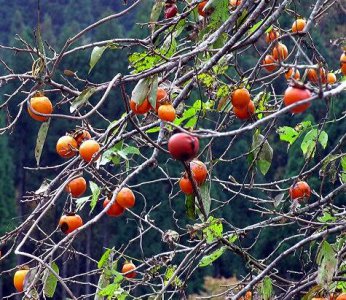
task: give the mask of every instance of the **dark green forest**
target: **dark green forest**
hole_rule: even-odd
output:
[[[36,139],[40,124],[34,123],[25,112],[10,133],[0,136],[0,237],[17,226],[34,208],[35,203],[25,204],[25,197],[39,188],[43,181],[54,178],[55,170],[43,167],[64,163],[56,153],[55,144],[59,137],[78,124],[70,121],[59,119],[52,120],[41,160],[41,169],[37,171],[34,153]],[[123,1],[89,0],[80,1],[64,0],[41,1],[40,14],[42,36],[48,48],[61,49],[66,40],[100,18],[123,9]],[[175,184],[181,173],[181,167],[162,154],[158,161],[173,179],[147,185],[145,189],[137,188],[152,205],[160,203],[160,209],[152,215],[162,230],[174,229],[178,231],[190,223],[185,217],[183,196],[175,198],[171,202],[169,193],[171,184]],[[22,45],[21,38],[35,47],[38,9],[36,0],[14,1],[1,1],[0,18],[0,44],[12,47]],[[127,215],[120,219],[103,219],[73,242],[73,247],[78,251],[85,252],[98,261],[106,248],[119,247],[137,232],[136,220]],[[97,66],[88,75],[91,48],[64,59],[56,76],[61,76],[65,70],[70,70],[94,83],[107,82],[117,73],[128,74],[128,57],[136,48],[118,49],[107,49]],[[78,43],[83,44],[117,37],[146,37],[150,31],[144,23],[149,20],[152,1],[147,0],[132,13],[104,25],[89,33]],[[329,70],[337,70],[339,66],[339,47],[330,42],[346,35],[345,14],[332,7],[326,17],[320,20],[318,30],[312,29],[311,33],[318,49],[326,60]],[[264,177],[260,174],[253,174],[257,182],[275,180],[292,176],[298,172],[304,163],[304,157],[300,147],[304,134],[290,148],[276,134],[270,141],[274,151],[274,159],[269,173]],[[204,276],[210,276],[217,278],[240,277],[249,271],[249,266],[240,258],[231,254],[225,254],[210,267],[196,270],[192,282],[188,287],[188,293],[197,293],[203,290]],[[239,195],[232,202],[232,206],[225,206],[214,213],[216,217],[226,217],[236,227],[241,228],[247,225],[249,219],[254,221],[260,218],[258,214],[248,208],[248,203]],[[241,242],[243,247],[251,247],[250,253],[265,257],[277,246],[285,234],[279,229],[273,227],[257,232],[257,243],[253,247],[248,242],[255,237],[244,237]],[[310,121],[313,126],[324,116],[325,103],[319,101],[305,114],[291,118],[288,114],[278,120],[277,126],[295,126],[304,121]],[[241,182],[247,170],[243,165],[249,165],[246,156],[225,167],[221,164],[216,164],[212,172],[219,178]],[[25,263],[22,258],[11,255],[7,260],[0,262],[0,299],[14,291],[12,284],[12,273],[1,272]],[[30,55],[16,55],[0,46],[0,58],[17,73],[31,71],[32,61]],[[77,269],[80,274],[91,267],[80,257],[65,254],[60,260],[60,271],[68,277],[73,275]],[[125,111],[118,92],[112,92],[111,99],[102,108],[102,113],[111,121],[119,119]],[[313,163],[318,161],[323,157],[323,153],[336,145],[339,131],[345,129],[346,123],[345,119],[336,125],[332,123],[326,125],[325,130],[329,135],[327,149],[318,148]],[[161,236],[148,233],[145,238],[145,255],[149,257],[159,251],[169,250],[169,246],[161,244]],[[236,158],[250,149],[252,136],[244,134],[238,137],[226,159]],[[63,208],[64,199],[60,199],[49,219],[39,225],[48,230],[54,229]],[[135,187],[142,181],[154,180],[161,174],[159,169],[149,168],[129,184]],[[345,108],[345,94],[332,99],[332,112],[337,118]],[[16,107],[14,103],[8,109],[7,114],[0,114],[0,125],[9,124],[16,112]],[[246,66],[251,65],[257,58],[254,53],[246,52],[241,56],[240,64]],[[224,151],[231,139],[226,138],[212,147],[216,157]],[[190,106],[197,100],[205,101],[209,100],[202,87],[200,93],[194,92],[189,101]],[[18,87],[18,83],[1,89],[0,103]],[[212,198],[221,201],[229,198],[227,191],[211,190]],[[277,79],[273,84],[276,93],[281,95],[286,86],[284,80]],[[299,268],[297,261],[288,260],[278,268],[278,272],[285,272],[286,267]],[[294,1],[301,16],[312,1]],[[317,175],[308,179],[312,188],[319,186],[320,179]],[[281,26],[289,27],[292,21],[286,15],[279,21]],[[249,193],[255,197],[265,194],[271,196],[269,191],[255,190]],[[137,247],[128,249],[133,257],[140,257],[141,253]],[[96,127],[103,128],[108,125],[102,118],[96,119]],[[66,295],[58,288],[54,299],[65,299]],[[59,93],[51,93],[52,102],[62,101]],[[80,287],[86,295],[95,289],[90,286]],[[217,117],[211,111],[204,122]],[[10,249],[0,244],[0,249],[4,254]],[[101,200],[92,214],[102,209]],[[258,47],[262,50],[265,45],[263,41],[258,41]],[[94,274],[89,279],[96,284],[98,279]],[[288,229],[296,232],[296,224],[292,224]],[[28,247],[35,252],[35,240]],[[83,84],[78,81],[76,88],[83,90]],[[89,216],[89,211],[82,211],[86,220]],[[134,86],[129,85],[125,87],[129,93]],[[5,72],[5,66],[1,65],[0,72]],[[234,122],[234,129],[241,123]],[[281,246],[289,247],[289,241]],[[169,217],[174,209],[174,218]],[[43,232],[36,232],[38,238]],[[335,187],[330,183],[330,191]],[[344,196],[340,196],[337,201],[341,201]],[[65,108],[57,108],[63,112]],[[53,50],[48,55],[54,55]]]

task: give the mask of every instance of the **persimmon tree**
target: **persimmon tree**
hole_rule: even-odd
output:
[[[26,299],[52,298],[57,289],[63,290],[70,299],[183,299],[188,297],[186,290],[199,269],[209,266],[223,256],[230,255],[240,257],[249,273],[224,292],[200,298],[249,299],[309,299],[345,293],[345,204],[346,161],[345,148],[345,105],[341,95],[346,87],[346,60],[342,47],[342,36],[335,42],[339,49],[334,62],[326,61],[309,33],[318,29],[318,21],[325,17],[330,9],[341,4],[336,1],[312,1],[308,11],[300,11],[296,1],[163,0],[147,1],[153,7],[146,23],[137,25],[150,30],[146,38],[118,38],[89,42],[86,37],[101,26],[135,11],[144,0],[124,1],[123,10],[103,18],[71,36],[61,49],[55,49],[42,39],[39,16],[34,41],[20,39],[21,47],[0,46],[5,50],[18,56],[29,56],[32,60],[32,68],[21,74],[1,59],[7,73],[0,76],[2,87],[11,86],[12,92],[3,96],[0,108],[8,123],[0,129],[1,134],[9,134],[24,115],[31,115],[32,123],[40,122],[35,151],[36,173],[54,170],[55,176],[44,181],[38,190],[27,193],[22,201],[36,203],[20,225],[0,238],[3,262],[12,254],[25,258],[26,272],[19,266],[1,272],[13,274],[17,291]],[[127,236],[127,243],[119,247],[102,249],[102,257],[81,251],[73,244],[83,233],[98,225],[101,219],[129,226],[128,219],[137,227],[135,233]],[[107,82],[93,83],[93,75],[106,51],[128,51],[128,73],[108,74]],[[40,160],[51,124],[67,120],[72,127],[57,141],[56,149],[61,158],[61,164],[42,166]],[[283,233],[284,239],[277,242],[270,255],[254,256],[252,252],[267,228],[274,228]],[[87,260],[90,267],[86,272],[63,277],[59,271],[63,254],[72,254]],[[233,205],[236,198],[247,203],[248,210],[243,212],[246,220],[248,213],[255,215],[244,227],[237,227],[227,215],[221,215],[222,210]],[[70,65],[66,68],[63,61],[85,51],[90,51],[89,74],[82,76]],[[299,171],[287,176],[277,168],[290,154],[298,158]],[[103,109],[107,102],[122,108],[122,114],[111,120]],[[146,250],[152,241],[146,237],[151,234],[163,250],[153,254]],[[163,228],[155,219],[160,213],[172,221],[172,229]],[[243,169],[244,176],[236,178],[224,171],[235,165]],[[155,174],[156,179],[138,182],[137,178],[146,171]],[[242,139],[249,140],[248,148],[238,155],[237,142]],[[72,291],[77,286],[90,286],[90,294],[77,294]],[[62,207],[54,224],[46,224],[57,207]],[[337,127],[337,138],[329,139],[328,129],[331,124]],[[296,269],[285,269],[286,260],[296,260]],[[160,190],[161,199],[150,198],[151,189]],[[280,26],[281,17],[291,20],[292,27]],[[141,255],[133,258],[130,247],[137,247]],[[162,211],[162,202],[170,203],[170,212]],[[278,157],[274,151],[283,148],[286,158]],[[341,65],[333,73],[328,64]],[[277,81],[284,82],[284,91],[277,88]],[[96,119],[101,119],[106,126],[99,128]],[[303,117],[316,114],[315,122]],[[35,245],[33,251],[27,251],[26,245]],[[164,183],[169,185],[169,190],[159,188]],[[16,294],[5,295],[4,299],[12,299]],[[288,147],[297,147],[294,153],[288,151]],[[172,168],[180,168],[180,177]],[[89,185],[91,193],[88,197],[86,190]]]

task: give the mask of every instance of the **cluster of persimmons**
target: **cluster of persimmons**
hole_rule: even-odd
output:
[[[179,186],[182,192],[187,195],[194,195],[197,188],[204,184],[208,175],[208,170],[205,164],[197,159],[199,148],[199,141],[197,137],[184,131],[172,135],[168,141],[168,150],[173,158],[183,162],[191,171],[190,175],[185,171],[179,181]],[[99,157],[101,148],[100,144],[92,138],[89,132],[83,129],[78,129],[59,138],[56,145],[56,151],[61,157],[68,159],[78,155],[87,163],[91,163]],[[172,123],[176,117],[176,112],[168,93],[163,87],[157,89],[156,107],[152,107],[147,96],[142,103],[138,104],[133,100],[128,103],[133,115],[145,115],[151,110],[155,112],[160,120]],[[273,28],[265,35],[266,43],[273,44],[272,53],[265,56],[262,67],[269,72],[274,72],[289,55],[289,51],[285,44],[279,42],[280,34],[278,30]],[[287,69],[285,76],[291,83],[284,93],[283,103],[287,106],[312,97],[311,89],[299,81],[301,77],[299,70],[294,67]],[[233,114],[241,120],[251,119],[255,114],[256,109],[249,90],[243,86],[238,86],[229,97],[233,107]],[[53,106],[50,100],[39,91],[30,100],[28,111],[29,115],[34,119],[41,122],[46,122],[53,111]],[[117,217],[123,214],[126,209],[132,208],[135,204],[135,195],[131,189],[124,187],[117,194],[114,202],[106,212],[108,216]],[[336,83],[337,79],[335,73],[328,73],[320,64],[317,69],[313,68],[306,69],[304,77],[313,85],[332,84]],[[74,212],[69,212],[60,217],[59,226],[63,234],[69,234],[84,225],[82,218]],[[306,181],[297,181],[290,187],[289,192],[292,201],[300,201],[309,199],[311,195],[311,189]],[[78,177],[71,180],[66,186],[66,191],[74,198],[82,197],[87,188],[87,181],[82,177]],[[14,274],[14,285],[18,292],[23,292],[24,280],[29,269],[21,269]],[[176,1],[166,1],[164,15],[166,19],[174,18],[178,12]],[[307,23],[304,19],[300,18],[294,21],[291,30],[295,35],[303,33]],[[122,266],[122,271],[127,278],[132,278],[136,277],[135,266],[132,262],[127,262]],[[204,18],[212,14],[212,10],[204,8],[208,1],[201,1],[198,5],[198,14]],[[310,102],[293,107],[291,113],[302,113],[310,106]],[[344,53],[340,56],[341,73],[346,75],[346,54]],[[230,0],[230,6],[235,7],[241,4],[242,0]],[[243,299],[252,299],[252,293],[248,291]],[[346,300],[346,294],[338,295],[337,300]],[[107,197],[102,206],[107,207],[111,200]]]

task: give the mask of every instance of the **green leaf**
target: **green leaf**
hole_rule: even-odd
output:
[[[287,142],[291,145],[294,143],[299,136],[299,134],[294,128],[287,126],[282,126],[284,127],[280,127],[276,130],[279,135],[281,141],[283,141]]]
[[[263,110],[264,112],[267,108],[267,104],[270,99],[271,95],[271,93],[269,93],[262,91],[264,92],[260,92],[254,99],[255,106],[256,108],[256,112],[258,119],[262,119],[263,117]]]
[[[91,214],[95,207],[98,201],[99,196],[101,192],[100,188],[97,184],[92,181],[90,181],[90,188],[92,192],[92,197],[90,205],[91,208],[90,213]]]
[[[90,73],[94,67],[100,59],[104,52],[108,47],[109,46],[103,46],[101,47],[95,46],[92,51],[89,64],[90,68],[88,73],[90,74]]]
[[[155,108],[156,108],[157,95],[158,85],[158,75],[155,75],[153,79],[152,80],[150,87],[149,97],[149,101],[152,107]]]
[[[168,58],[172,57],[174,53],[175,53],[177,48],[177,44],[176,39],[172,36],[174,35],[168,35],[159,51],[162,55]]]
[[[264,20],[261,20],[258,22],[250,28],[248,32],[250,33],[248,34],[252,34],[253,33],[263,24]]]
[[[322,131],[319,136],[318,139],[319,142],[324,149],[326,148],[328,140],[328,134],[324,131]]]
[[[316,261],[318,265],[318,269],[317,274],[316,283],[327,289],[332,280],[334,274],[337,269],[337,261],[336,254],[333,248],[327,241],[323,241],[318,254],[317,257]]]
[[[337,218],[331,215],[329,212],[325,211],[323,212],[323,216],[317,218],[318,220],[319,221],[325,223],[333,222],[337,220]]]
[[[53,298],[57,285],[58,280],[55,275],[53,275],[49,270],[45,270],[47,271],[47,276],[44,282],[44,286],[43,287],[45,296],[49,298]],[[52,262],[51,264],[51,268],[59,275],[59,268],[55,262]]]
[[[160,127],[159,126],[155,126],[157,127],[154,127],[150,129],[147,130],[146,133],[155,133],[160,131]]]
[[[185,200],[186,214],[189,219],[195,220],[196,218],[195,201],[195,196],[193,195],[186,195],[185,198]]]
[[[305,158],[314,157],[316,151],[317,141],[318,140],[322,147],[326,148],[328,140],[328,134],[324,131],[319,132],[317,129],[311,129],[305,136],[301,145],[301,148],[303,152]]]
[[[322,287],[318,285],[314,286],[303,296],[301,300],[310,300],[317,294],[318,294],[322,291]]]
[[[43,122],[39,130],[36,142],[35,151],[35,155],[37,166],[39,166],[41,156],[44,145],[46,139],[50,124],[50,119],[48,119],[47,122]]]
[[[88,197],[82,197],[75,200],[76,206],[77,211],[83,210],[82,209],[86,203],[90,200],[90,196],[86,196]]]
[[[263,299],[264,300],[269,300],[271,297],[273,289],[272,285],[272,281],[271,281],[270,277],[266,276],[263,281],[261,285],[261,291]]]
[[[341,181],[344,183],[346,183],[346,156],[343,156],[341,159],[342,172],[341,177]]]
[[[140,155],[140,152],[138,148],[133,146],[128,146],[122,149],[123,150],[118,150],[117,153],[121,156],[126,158],[124,159],[127,159],[129,154]]]
[[[198,265],[200,267],[205,267],[210,265],[216,260],[224,253],[227,248],[225,247],[221,247],[210,254],[206,256],[203,257],[200,261]]]
[[[108,260],[112,252],[112,249],[107,249],[104,253],[100,259],[98,263],[98,268],[101,269],[105,264]]]
[[[215,217],[210,216],[207,221],[208,226],[207,227],[203,229],[203,233],[206,238],[206,242],[208,243],[212,243],[215,239],[220,238],[222,237],[223,229],[223,225],[221,219],[213,218]]]
[[[208,216],[209,212],[210,212],[211,200],[209,186],[207,182],[200,186],[200,192],[204,208],[204,210],[207,216]],[[204,216],[202,216],[203,217],[204,219]],[[203,219],[201,220],[204,221]]]
[[[110,284],[105,287],[100,291],[99,290],[99,294],[100,296],[104,296],[111,297],[108,299],[112,299],[111,298],[119,288],[120,287],[119,283],[113,283],[111,284]]]
[[[228,238],[229,243],[233,244],[238,238],[238,235],[234,234],[231,234]]]
[[[161,59],[161,57],[157,55],[150,55],[147,53],[141,53],[135,52],[129,56],[129,64],[135,69],[136,73],[150,69],[154,67]]]
[[[301,144],[301,149],[303,152],[305,158],[311,157],[312,158],[314,157],[316,148],[318,131],[317,129],[312,129],[306,134]]]
[[[82,91],[80,95],[71,103],[70,109],[70,113],[73,113],[88,101],[91,96],[96,92],[96,88],[92,87],[87,87],[86,89]]]
[[[270,168],[273,156],[273,150],[269,143],[265,138],[265,137],[257,132],[253,135],[253,140],[251,149],[253,152],[253,159],[256,159],[256,164],[261,173],[264,175],[268,172],[269,168]]]
[[[141,105],[147,97],[149,92],[150,86],[150,81],[147,79],[140,79],[134,89],[133,89],[131,98],[137,105]]]
[[[150,18],[150,23],[153,23],[157,21],[160,15],[163,8],[164,8],[165,2],[164,0],[156,0],[152,8]],[[152,32],[154,32],[155,28],[155,26],[153,25],[151,25]]]
[[[168,282],[172,277],[174,273],[177,268],[177,266],[175,265],[171,265],[167,267],[164,277],[164,284],[166,285]],[[181,280],[176,276],[173,280],[172,283],[173,286],[178,287],[182,287],[183,284]]]

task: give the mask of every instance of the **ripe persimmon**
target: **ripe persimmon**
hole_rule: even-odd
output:
[[[69,213],[67,214],[62,216],[59,221],[59,226],[61,230],[64,234],[68,234],[72,232],[83,225],[83,221],[81,217],[77,214],[73,213]]]
[[[310,82],[315,83],[315,84],[319,82],[319,77],[317,71],[315,69],[309,68],[311,69],[307,69],[307,77]],[[319,71],[320,77],[322,84],[325,84],[327,81],[327,76],[326,72],[324,68],[320,68]]]
[[[346,76],[346,54],[345,52],[343,53],[342,54],[340,58],[340,67],[342,74]]]
[[[247,291],[245,295],[245,297],[242,297],[238,300],[251,300],[252,298],[252,292],[251,291]]]
[[[235,107],[233,107],[233,111],[234,113],[239,119],[244,120],[248,119],[253,115],[255,111],[255,107],[253,101],[250,101],[247,107],[239,109]]]
[[[176,112],[172,104],[163,104],[165,105],[160,105],[158,109],[158,115],[161,120],[166,121],[170,121],[170,122],[174,121],[176,116]]]
[[[285,78],[288,80],[292,78],[296,79],[297,80],[301,79],[300,78],[300,73],[298,69],[289,68],[287,72],[285,74]]]
[[[303,31],[306,25],[306,20],[302,18],[298,18],[292,25],[292,32],[295,33],[299,33]]]
[[[135,101],[131,100],[130,103],[130,107],[133,112],[138,115],[146,114],[151,108],[150,102],[149,101],[147,97],[143,102],[142,104],[138,105],[137,105]]]
[[[203,17],[205,17],[209,15],[211,11],[209,10],[210,9],[206,10],[204,8],[208,1],[203,1],[199,3],[198,6],[198,14]]]
[[[53,111],[53,107],[51,101],[46,97],[42,95],[38,95],[40,96],[35,96],[30,99],[30,107],[29,107],[28,108],[28,112],[30,116],[34,119],[38,121],[44,122],[48,120],[49,117],[41,116],[34,113],[30,108],[31,107],[34,110],[39,113],[46,114],[51,114]]]
[[[186,175],[179,180],[179,186],[182,192],[187,195],[192,195],[193,193],[194,192],[192,183]]]
[[[136,272],[132,270],[135,270],[136,268],[136,267],[133,263],[129,262],[127,262],[123,265],[122,270],[122,272],[126,278],[135,278],[136,276]],[[126,273],[128,274],[125,274]]]
[[[239,109],[246,107],[247,107],[251,99],[251,97],[249,91],[245,88],[239,88],[234,91],[233,92],[231,96],[231,101],[233,106]]]
[[[263,61],[263,66],[268,72],[272,72],[276,70],[277,68],[277,62],[272,55],[266,55],[264,60]]]
[[[86,180],[82,177],[78,177],[70,181],[66,186],[66,191],[70,193],[72,196],[76,198],[82,196],[85,192],[87,188],[87,184]]]
[[[174,3],[173,5],[167,6],[165,7],[164,14],[165,19],[169,19],[175,17],[178,12],[178,9],[176,5]]]
[[[80,156],[87,162],[90,162],[96,153],[100,150],[100,146],[98,142],[94,140],[90,139],[85,141],[81,144],[81,145],[79,149]]]
[[[156,105],[156,110],[158,110],[158,109],[162,103],[163,102],[167,100],[168,100],[168,95],[165,89],[164,89],[160,87],[159,86],[157,90]]]
[[[24,288],[24,284],[25,278],[29,271],[28,269],[22,269],[15,272],[13,280],[14,286],[18,292],[23,292]]]
[[[298,199],[296,200],[307,199],[307,200],[310,198],[311,194],[311,189],[309,185],[304,181],[299,181],[290,187],[289,192],[291,199],[293,200]]]
[[[336,299],[337,300],[346,300],[346,293],[343,293],[339,295]]]
[[[184,161],[188,161],[194,158],[197,154],[199,150],[199,142],[198,138],[186,133],[177,133],[173,135],[172,135],[168,141],[168,149],[173,158],[177,160]]]
[[[332,84],[336,83],[337,79],[335,74],[333,73],[328,73],[327,76],[327,80],[328,84]]]
[[[207,167],[206,167],[204,163],[198,160],[194,160],[190,162],[190,166],[192,174],[195,180],[198,185],[202,185],[205,181],[207,177],[208,173]]]
[[[115,201],[110,207],[107,211],[106,214],[109,216],[113,217],[117,217],[123,214],[125,209],[121,206]],[[107,206],[110,201],[108,198],[104,200],[103,205],[104,209]]]
[[[71,136],[67,135],[60,137],[56,145],[56,150],[59,155],[64,158],[69,158],[73,157],[76,153],[78,145],[76,140]]]
[[[292,87],[288,87],[285,92],[284,95],[284,102],[285,106],[288,106],[299,101],[311,98],[311,93],[308,89],[302,88]],[[291,109],[291,112],[296,114],[299,113],[303,112],[310,107],[311,103],[309,101],[308,103],[302,104],[295,107]]]
[[[119,192],[116,197],[116,201],[121,207],[126,208],[130,208],[134,206],[135,204],[135,196],[131,189],[124,187]]]
[[[77,142],[78,147],[86,140],[92,139],[91,138],[91,137],[90,133],[86,130],[79,130],[75,132],[74,137]]]
[[[288,54],[288,50],[286,46],[282,43],[278,43],[273,49],[272,55],[275,60],[285,60],[287,58]]]
[[[242,0],[230,0],[230,2],[229,2],[231,6],[236,7],[236,6],[240,6],[242,2]]]
[[[280,36],[279,32],[275,29],[274,29],[270,30],[270,31],[266,33],[265,38],[265,39],[268,44],[279,38]]]

